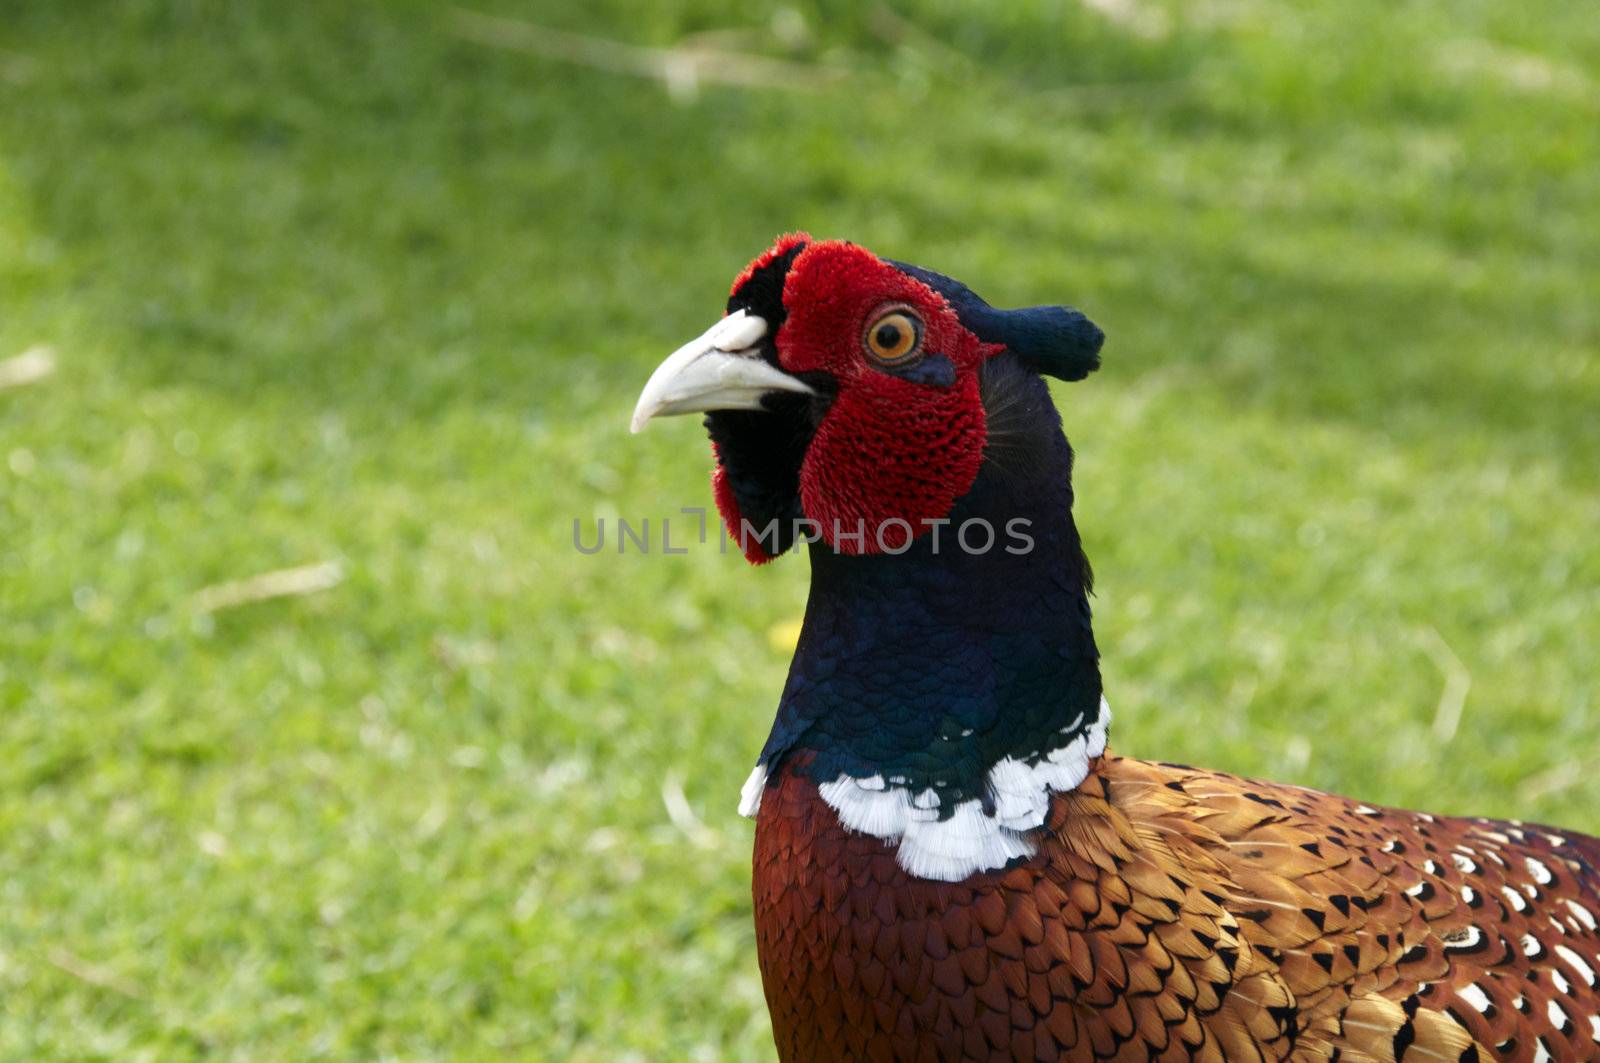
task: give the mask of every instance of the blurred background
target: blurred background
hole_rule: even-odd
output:
[[[1018,3],[516,3],[8,2],[0,3],[0,1000],[0,1058],[769,1058],[750,922],[747,824],[733,810],[776,703],[808,577],[801,556],[751,571],[733,554],[578,553],[572,521],[654,518],[707,503],[708,446],[692,418],[625,432],[634,397],[658,359],[713,321],[736,271],[781,231],[802,227],[959,276],[1000,305],[1071,301],[1108,330],[1104,371],[1056,394],[1078,453],[1078,518],[1098,574],[1097,620],[1120,752],[1284,779],[1384,803],[1600,826],[1600,20],[1574,3],[1095,0]]]

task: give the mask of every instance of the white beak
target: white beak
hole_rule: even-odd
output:
[[[732,409],[762,410],[761,397],[776,390],[810,394],[814,390],[801,381],[771,366],[762,358],[757,345],[767,332],[766,320],[740,309],[720,320],[699,337],[678,349],[657,367],[643,389],[632,415],[631,430],[636,434],[654,416]]]

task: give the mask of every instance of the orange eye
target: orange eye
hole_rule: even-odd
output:
[[[885,364],[901,364],[916,356],[920,351],[922,339],[922,322],[907,308],[891,308],[875,317],[867,327],[864,337],[864,345],[872,360]]]

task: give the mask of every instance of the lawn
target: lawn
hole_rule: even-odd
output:
[[[707,502],[708,446],[690,418],[626,434],[633,397],[659,358],[712,321],[734,273],[779,231],[802,227],[960,276],[998,303],[1072,301],[1108,330],[1104,371],[1056,393],[1078,453],[1078,518],[1098,574],[1096,612],[1119,751],[1295,781],[1383,803],[1600,827],[1600,23],[1585,4],[1093,0],[990,8],[941,0],[789,5],[483,2],[496,24],[426,3],[9,2],[0,7],[0,949],[0,1058],[767,1058],[771,1052],[749,926],[749,827],[733,806],[771,718],[807,577],[799,556],[755,571],[713,549],[585,556],[573,548],[573,520],[660,518]],[[641,47],[735,52],[743,85],[635,76],[660,56]]]

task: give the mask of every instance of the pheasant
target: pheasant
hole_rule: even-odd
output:
[[[1600,1060],[1600,840],[1549,827],[1390,810],[1297,787],[1112,755],[1089,601],[1091,575],[1072,516],[1071,452],[1043,377],[1079,381],[1099,366],[1102,331],[1066,306],[997,310],[956,280],[840,242],[784,235],[736,278],[723,319],[656,369],[634,410],[635,432],[654,416],[703,411],[715,458],[712,491],[731,539],[758,565],[804,542],[811,558],[809,604],[774,722],[740,805],[755,821],[753,892],[759,963],[779,1056],[785,1060]]]

